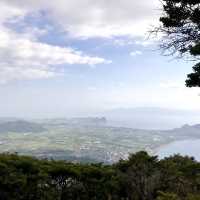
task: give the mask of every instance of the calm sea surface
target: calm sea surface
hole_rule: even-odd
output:
[[[196,140],[186,140],[174,142],[170,144],[160,148],[157,152],[157,155],[159,155],[159,158],[163,158],[171,155],[176,154],[178,153],[182,155],[186,155],[195,157],[196,160],[200,161],[200,139]]]

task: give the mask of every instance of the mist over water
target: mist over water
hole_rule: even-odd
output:
[[[124,127],[140,129],[145,129],[166,130],[171,129],[178,128],[186,124],[192,125],[195,124],[199,124],[200,122],[200,111],[186,110],[178,110],[172,109],[158,108],[154,107],[154,108],[147,107],[145,108],[139,108],[121,109],[117,109],[109,111],[104,114],[108,121],[108,124],[114,126],[120,127]]]

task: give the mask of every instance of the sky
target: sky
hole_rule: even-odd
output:
[[[149,31],[159,24],[159,17],[162,13],[159,0],[148,1],[144,0],[137,1],[133,0],[59,0],[55,1],[39,0],[0,0],[0,88],[0,116],[9,117],[52,117],[85,116],[116,108],[153,107],[159,107],[177,109],[200,109],[200,92],[198,88],[186,88],[184,84],[187,74],[191,72],[193,63],[186,60],[163,56],[159,50],[157,38],[149,38]]]

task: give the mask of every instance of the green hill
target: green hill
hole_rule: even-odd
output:
[[[160,160],[155,157],[150,156],[145,152],[139,152],[130,156],[128,160],[122,160],[115,164],[111,165],[70,163],[63,161],[43,160],[39,160],[32,157],[23,156],[19,156],[15,154],[0,154],[0,199],[3,200],[86,200],[200,200],[200,164],[192,158],[184,157],[178,155]]]

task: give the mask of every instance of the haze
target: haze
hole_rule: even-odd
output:
[[[41,118],[46,117],[71,117],[100,115],[114,109],[123,108],[141,108],[158,107],[164,109],[195,110],[200,110],[200,104],[199,89],[189,89],[184,86],[185,77],[191,70],[191,62],[163,57],[157,49],[157,39],[147,39],[148,32],[153,26],[158,24],[160,9],[160,3],[156,0],[148,2],[144,0],[138,1],[129,0],[117,1],[92,0],[86,1],[67,1],[61,0],[57,1],[21,0],[1,0],[0,29],[0,64],[1,68],[0,73],[0,116],[7,117]],[[195,119],[190,123],[198,121]]]

